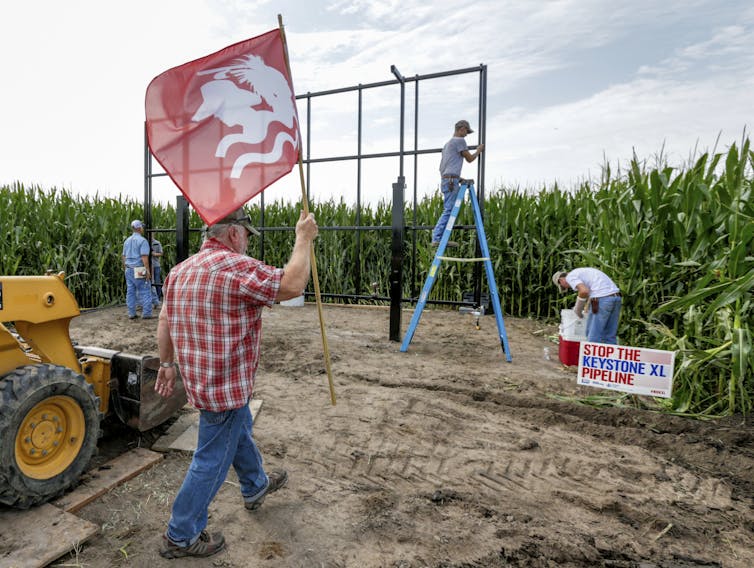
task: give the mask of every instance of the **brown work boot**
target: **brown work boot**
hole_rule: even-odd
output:
[[[163,546],[160,551],[160,555],[165,558],[170,559],[185,557],[207,557],[215,554],[225,549],[225,540],[223,535],[219,531],[210,535],[205,529],[193,544],[187,547],[182,547],[175,544],[166,535],[163,535]]]
[[[245,509],[252,511],[257,510],[263,503],[266,496],[267,495],[276,491],[283,487],[287,483],[288,477],[286,470],[276,470],[268,474],[269,483],[263,491],[251,501],[245,501]]]

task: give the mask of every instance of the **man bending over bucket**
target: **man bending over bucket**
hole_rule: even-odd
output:
[[[236,471],[245,508],[251,512],[259,508],[267,495],[283,487],[287,481],[287,473],[281,470],[265,473],[260,453],[252,438],[252,417],[248,406],[259,360],[262,307],[300,296],[306,287],[310,273],[310,246],[319,231],[313,215],[302,213],[296,225],[293,250],[284,270],[269,266],[245,254],[251,234],[259,234],[241,208],[233,213],[206,229],[206,237],[199,252],[173,268],[165,280],[163,304],[158,323],[158,340],[160,363],[155,389],[161,396],[169,396],[174,388],[178,364],[189,402],[200,411],[197,447],[181,488],[175,498],[161,553],[166,558],[210,556],[224,549],[226,541],[220,532],[209,534],[206,530],[209,505],[224,482],[231,464]]]
[[[587,321],[586,333],[588,341],[592,342],[612,344],[617,344],[617,332],[622,304],[620,289],[606,274],[595,268],[584,267],[575,269],[568,272],[556,272],[551,279],[561,292],[565,293],[569,289],[575,289],[578,294],[574,311],[579,318],[583,317],[584,308],[589,301],[591,314]]]

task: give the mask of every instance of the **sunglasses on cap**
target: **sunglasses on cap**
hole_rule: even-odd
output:
[[[253,226],[251,217],[249,215],[245,215],[245,216],[237,218],[231,219],[225,219],[217,223],[218,224],[239,225],[243,227],[251,234],[259,236],[261,234]]]

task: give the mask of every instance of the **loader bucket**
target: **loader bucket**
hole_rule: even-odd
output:
[[[113,389],[112,399],[115,412],[125,424],[140,431],[146,431],[161,424],[173,416],[186,404],[187,400],[182,380],[178,371],[174,392],[169,398],[162,397],[154,389],[159,367],[159,358],[152,356],[137,356],[119,352],[112,360],[111,377],[118,379],[117,389]]]
[[[110,400],[109,409],[116,414],[121,421],[130,427],[143,431],[156,427],[175,415],[186,404],[187,398],[179,372],[177,377],[174,392],[170,397],[164,398],[155,392],[154,388],[159,368],[159,358],[154,356],[138,356],[102,348],[87,346],[76,346],[75,349],[78,357],[83,360],[88,357],[94,357],[109,362],[110,372]]]

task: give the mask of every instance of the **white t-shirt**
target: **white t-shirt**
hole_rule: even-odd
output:
[[[586,267],[572,270],[564,277],[571,288],[576,289],[578,284],[584,284],[589,290],[589,298],[600,298],[620,292],[618,287],[608,276],[598,269]]]

